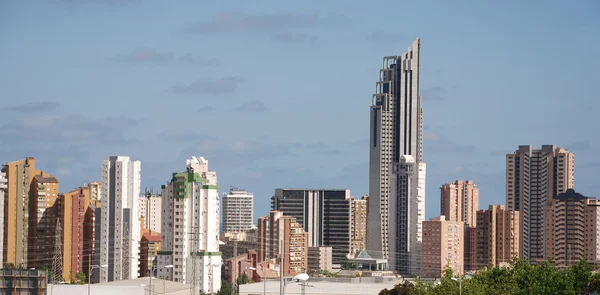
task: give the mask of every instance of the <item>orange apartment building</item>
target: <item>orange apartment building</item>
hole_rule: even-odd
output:
[[[75,280],[77,272],[82,272],[87,275],[90,260],[93,259],[95,228],[94,224],[95,218],[94,209],[100,205],[98,201],[89,199],[93,189],[89,186],[83,186],[69,192],[59,194],[53,206],[47,209],[39,223],[48,225],[45,232],[46,242],[43,252],[38,252],[38,260],[43,262],[46,267],[51,268],[57,245],[60,249],[62,263],[61,267],[63,279],[67,282]],[[55,240],[58,235],[59,239]]]
[[[522,145],[514,152],[506,155],[506,207],[510,210],[519,211],[520,224],[520,248],[519,252],[521,257],[533,262],[547,259],[546,249],[545,210],[546,203],[555,196],[566,191],[574,186],[574,154],[555,145],[543,145],[539,150],[529,145]]]
[[[464,274],[464,222],[460,221],[446,220],[446,216],[439,216],[423,222],[423,232],[420,276],[426,278],[439,278],[447,267],[451,268],[455,274]]]
[[[284,266],[283,271],[284,275],[295,275],[307,270],[308,240],[308,235],[304,230],[301,224],[297,223],[295,218],[288,216],[283,216],[283,212],[274,210],[270,212],[269,216],[258,217],[258,259],[262,262],[267,260],[278,259],[281,252],[281,241],[283,241],[284,259]]]
[[[476,227],[476,214],[479,207],[479,189],[472,180],[463,181],[461,180],[457,180],[453,183],[444,184],[440,189],[441,195],[441,215],[445,216],[448,220],[464,222],[467,226]]]
[[[515,257],[520,257],[520,212],[512,210],[505,210],[504,205],[490,205],[487,210],[479,210],[477,213],[477,232],[476,241],[477,245],[476,254],[477,252],[476,269],[489,266],[498,266],[509,261]]]
[[[546,252],[549,258],[553,260],[557,266],[562,267],[577,263],[579,260],[584,259],[592,263],[597,264],[600,259],[600,231],[598,227],[598,223],[600,219],[600,203],[598,200],[586,197],[572,189],[568,189],[565,193],[562,193],[551,199],[546,206]]]
[[[35,241],[38,235],[37,230],[38,215],[38,203],[45,203],[40,209],[47,208],[52,205],[53,195],[58,193],[58,181],[50,180],[52,178],[49,174],[36,170],[34,157],[28,157],[24,159],[6,163],[2,167],[2,172],[5,174],[6,182],[4,210],[5,214],[4,219],[3,242],[3,264],[10,263],[30,267],[35,267],[37,259]],[[33,182],[37,175],[41,175],[40,181]],[[38,197],[44,201],[38,202]],[[43,237],[48,236],[44,232]]]

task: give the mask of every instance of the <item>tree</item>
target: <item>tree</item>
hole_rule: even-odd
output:
[[[6,269],[16,269],[16,265],[12,263],[5,263],[3,268]]]
[[[79,284],[86,284],[86,275],[82,272],[77,272],[76,275],[76,283]]]
[[[459,279],[462,283],[462,293],[466,295],[530,295],[534,294],[563,295],[582,295],[600,291],[600,274],[593,274],[591,265],[583,261],[564,269],[558,269],[549,261],[541,262],[534,265],[524,260],[515,259],[510,262],[510,267],[491,267],[482,269],[471,278],[455,278],[451,269],[446,269],[438,284],[427,284],[417,280],[412,288],[406,284],[397,285],[391,290],[385,289],[381,291],[379,295],[397,295],[401,294],[430,295],[436,294],[447,295],[455,295],[459,293]]]
[[[231,295],[233,292],[232,285],[229,281],[225,280],[222,280],[221,287],[221,289],[215,294],[220,295]]]
[[[352,263],[347,260],[346,260],[342,262],[341,267],[342,270],[353,270],[357,268],[357,267],[356,263]]]

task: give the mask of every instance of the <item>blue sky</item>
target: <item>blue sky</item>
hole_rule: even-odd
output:
[[[576,153],[576,189],[589,196],[600,196],[600,187],[596,171],[600,168],[597,114],[600,59],[599,1],[392,1],[221,1],[61,0],[15,1],[0,1],[0,162],[35,155],[39,168],[59,176],[63,192],[100,178],[101,161],[111,155],[127,155],[142,161],[143,185],[156,188],[168,181],[172,172],[183,170],[187,156],[205,156],[218,175],[221,192],[233,185],[256,193],[256,215],[267,214],[272,193],[276,187],[310,187],[349,188],[356,197],[368,192],[368,121],[370,101],[384,56],[402,54],[416,37],[422,38],[421,87],[425,112],[425,160],[428,164],[427,195],[427,217],[439,215],[439,185],[459,179],[473,179],[481,189],[480,207],[504,203],[504,154],[516,149],[519,144],[557,144]]]

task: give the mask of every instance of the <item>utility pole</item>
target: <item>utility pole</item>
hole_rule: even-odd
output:
[[[208,267],[209,285],[209,289],[207,293],[208,294],[214,294],[213,275],[213,269],[214,267],[218,267],[221,265],[219,264],[213,264],[210,262],[205,266]],[[205,291],[204,289],[203,291]]]
[[[232,268],[233,266],[233,288],[232,293],[233,295],[237,295],[237,264],[238,266],[237,259],[237,234],[234,234],[233,239],[231,239],[234,245],[234,250]]]
[[[52,267],[52,280],[53,284],[59,283],[58,278],[62,278],[62,229],[60,219],[57,218],[55,234],[54,241],[54,249]]]
[[[199,283],[197,277],[197,261],[198,255],[197,253],[199,249],[199,232],[197,226],[192,226],[192,233],[188,233],[193,236],[192,237],[191,264],[192,262],[192,275],[190,287],[190,295],[196,295],[198,292],[198,285]]]
[[[284,295],[284,286],[285,288],[284,281],[284,263],[285,253],[284,244],[284,240],[282,239],[280,243],[281,247],[280,256],[280,295]]]

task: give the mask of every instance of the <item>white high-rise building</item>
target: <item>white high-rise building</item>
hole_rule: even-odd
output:
[[[231,187],[229,193],[224,194],[222,211],[223,231],[227,233],[237,233],[246,232],[256,227],[253,222],[254,218],[253,214],[254,208],[254,198],[253,194],[242,189]]]
[[[161,233],[162,215],[162,200],[161,195],[154,194],[151,192],[147,192],[147,193],[139,197],[140,203],[140,213],[139,217],[144,219],[144,227],[152,232]]]
[[[187,160],[187,171],[179,173],[174,173],[170,182],[162,187],[162,237],[161,250],[158,254],[158,276],[177,282],[194,285],[195,293],[202,292],[210,294],[217,292],[221,287],[221,254],[219,250],[219,207],[220,209],[216,172],[208,170],[208,161],[201,157],[193,157]]]
[[[139,213],[139,200],[141,180],[141,161],[131,161],[129,157],[117,156],[112,156],[107,160],[103,161],[102,169],[101,202],[100,241],[99,246],[100,254],[99,261],[100,265],[108,265],[108,267],[98,269],[100,276],[100,282],[105,282],[138,278],[139,258],[140,224],[138,219]]]
[[[388,265],[403,274],[419,274],[420,249],[422,237],[422,224],[425,214],[426,165],[423,160],[423,112],[419,87],[420,41],[416,39],[408,50],[400,56],[392,56],[384,57],[384,61],[372,100],[370,122],[369,201],[367,223],[367,249],[373,257],[377,256],[388,260]]]

